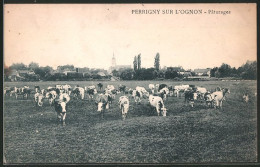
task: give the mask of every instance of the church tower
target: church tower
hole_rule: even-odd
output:
[[[113,52],[112,65],[112,67],[116,67],[116,60]]]

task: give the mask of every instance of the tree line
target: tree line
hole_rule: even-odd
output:
[[[161,54],[157,53],[154,58],[154,67],[146,68],[142,68],[141,63],[141,53],[134,57],[133,64],[133,68],[124,69],[126,68],[114,70],[112,71],[112,75],[124,80],[143,80],[166,79],[171,79],[180,80],[189,76],[186,74],[181,74],[172,67],[162,69],[160,66],[160,55]],[[33,80],[78,80],[101,79],[110,79],[111,75],[106,75],[104,78],[97,74],[102,70],[94,69],[84,68],[87,73],[78,73],[80,72],[68,74],[60,73],[52,74],[53,68],[49,66],[40,67],[38,63],[32,62],[27,66],[22,63],[16,63],[12,64],[9,68],[5,66],[4,69],[4,79],[7,80],[12,70],[33,70],[36,75],[30,75],[26,77]],[[236,68],[224,63],[219,67],[215,67],[210,70],[210,77],[221,78],[231,77],[236,79],[240,79],[257,80],[257,61],[249,62],[249,61],[240,67]],[[73,71],[76,68],[72,65],[65,65],[57,67],[61,71],[68,69]],[[189,75],[193,76],[197,75],[194,72],[190,71]],[[182,71],[186,71],[184,69],[180,67]]]

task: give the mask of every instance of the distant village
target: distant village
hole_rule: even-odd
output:
[[[46,70],[46,67],[40,68],[32,68],[28,67],[27,69],[9,69],[8,73],[6,68],[5,73],[4,80],[13,82],[18,81],[33,81],[48,80],[53,81],[58,80],[113,80],[111,81],[120,80],[139,80],[162,79],[187,80],[211,80],[217,77],[229,77],[219,74],[219,76],[216,75],[222,71],[217,68],[219,67],[212,68],[188,70],[183,69],[181,66],[175,67],[164,67],[157,70],[155,68],[151,68],[145,69],[141,68],[138,70],[130,65],[118,65],[116,62],[116,57],[113,55],[111,62],[111,65],[108,70],[100,69],[91,69],[86,67],[82,68],[71,65],[58,66],[55,70],[51,68]],[[232,77],[240,78],[240,76],[236,71]],[[251,64],[255,62],[248,61],[246,64]],[[232,69],[230,66],[228,68]]]

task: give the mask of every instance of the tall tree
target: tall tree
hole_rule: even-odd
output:
[[[27,66],[25,64],[21,63],[15,63],[11,65],[10,68],[10,69],[19,70],[27,70]]]
[[[137,57],[135,55],[133,63],[134,71],[138,70],[137,69]]]
[[[155,57],[154,63],[154,67],[158,72],[160,68],[160,55],[158,52]]]
[[[39,64],[34,62],[32,62],[28,65],[29,69],[33,70],[37,68],[39,68]]]
[[[141,68],[141,55],[140,53],[137,57],[137,69],[140,70]]]

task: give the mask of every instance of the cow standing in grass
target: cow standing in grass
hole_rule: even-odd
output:
[[[249,102],[249,97],[248,93],[245,93],[243,96],[243,101],[247,103]]]
[[[88,95],[89,99],[93,99],[95,94],[97,94],[97,91],[94,85],[93,86],[85,87],[85,89]]]
[[[160,89],[159,94],[160,97],[165,101],[167,97],[167,96],[169,93],[169,89],[167,87],[163,87],[165,88]]]
[[[77,98],[80,97],[83,101],[85,93],[84,91],[84,88],[80,87],[75,87],[73,91],[72,92],[75,98],[76,96]]]
[[[119,107],[121,110],[122,115],[122,119],[125,120],[127,114],[129,109],[129,100],[127,96],[121,96],[119,99]]]
[[[34,97],[34,101],[36,105],[37,106],[42,107],[43,103],[44,95],[38,92],[36,93],[35,93]]]
[[[225,101],[226,94],[231,92],[230,91],[230,90],[226,88],[222,88],[224,89],[220,89],[222,90],[220,91],[213,92],[211,96],[214,97],[215,106],[213,107],[217,108],[222,109],[223,101],[224,99]]]
[[[184,94],[185,98],[185,102],[184,100],[185,104],[186,102],[190,103],[191,107],[195,106],[194,105],[194,94],[195,94],[194,90],[187,90],[187,92],[186,90]],[[197,97],[196,95],[195,97]]]
[[[58,89],[56,90],[57,96],[57,97],[54,102],[54,107],[57,114],[57,117],[58,121],[63,123],[64,126],[65,124],[66,115],[67,109],[67,104],[70,100],[70,96],[66,93],[60,93],[60,90]]]
[[[100,112],[101,118],[104,118],[104,114],[106,109],[110,109],[109,108],[108,96],[104,94],[99,94],[96,98],[95,102],[97,105],[97,111]]]
[[[149,98],[149,102],[152,107],[155,107],[158,115],[159,117],[162,112],[163,117],[164,116],[166,116],[167,109],[165,108],[164,103],[161,97],[157,96],[150,95]]]

